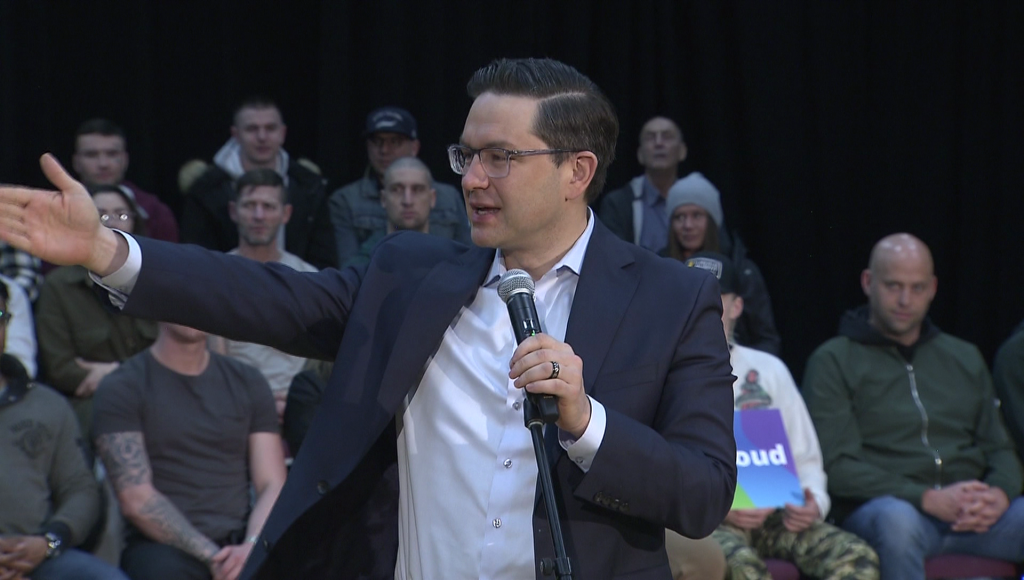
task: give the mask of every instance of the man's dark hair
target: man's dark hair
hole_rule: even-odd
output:
[[[247,171],[234,182],[233,200],[238,201],[244,191],[249,188],[264,186],[277,187],[281,192],[281,205],[288,204],[288,193],[281,175],[276,170],[265,168],[258,168]]]
[[[260,109],[273,108],[277,110],[283,124],[283,115],[280,110],[275,101],[268,97],[261,95],[252,95],[244,99],[235,110],[232,117],[233,124],[237,125],[240,112],[244,109]]]
[[[75,134],[76,146],[78,137],[85,135],[98,134],[104,136],[116,136],[121,138],[126,141],[124,130],[120,126],[108,119],[102,118],[93,118],[82,123],[78,128]]]
[[[532,132],[551,148],[594,152],[598,161],[597,168],[585,195],[587,203],[594,201],[603,189],[608,167],[614,159],[615,147],[619,126],[613,106],[593,81],[572,67],[553,59],[499,59],[478,70],[468,82],[467,93],[474,99],[487,92],[503,95],[532,97],[540,100]],[[568,159],[568,154],[554,154],[551,159],[558,166]]]

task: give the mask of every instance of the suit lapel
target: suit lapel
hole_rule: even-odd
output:
[[[426,360],[436,351],[448,327],[461,308],[470,302],[480,287],[494,257],[494,249],[475,247],[458,257],[438,264],[427,274],[408,307],[383,376],[378,401],[390,414],[395,411],[401,401],[418,381],[422,374]]]
[[[635,267],[630,266],[636,261],[623,242],[617,239],[598,221],[595,226],[583,263],[567,326],[565,340],[584,361],[584,385],[587,393],[593,395],[592,389],[638,285],[639,277]]]
[[[592,395],[594,384],[640,279],[634,268],[630,267],[635,261],[632,255],[619,240],[597,220],[583,262],[567,325],[565,341],[584,362],[584,386],[587,393]],[[549,460],[552,465],[563,455],[557,436],[557,427],[546,428],[545,441]]]

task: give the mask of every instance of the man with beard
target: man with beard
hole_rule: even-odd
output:
[[[229,212],[238,229],[239,235],[238,246],[229,253],[261,262],[275,262],[301,272],[314,272],[318,269],[297,256],[279,248],[276,242],[280,229],[288,223],[293,209],[287,198],[287,191],[281,178],[275,171],[268,169],[254,169],[243,174],[235,184],[236,199],[229,204]],[[279,420],[283,417],[288,390],[292,380],[304,367],[306,359],[290,355],[270,347],[246,342],[214,337],[211,342],[215,351],[239,360],[257,368],[267,380],[274,394],[276,408]]]

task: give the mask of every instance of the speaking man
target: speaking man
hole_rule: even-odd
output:
[[[0,238],[55,262],[86,264],[125,311],[263,343],[300,355],[336,360],[320,411],[303,447],[242,575],[248,578],[451,578],[542,577],[541,562],[553,555],[550,527],[537,496],[537,465],[522,415],[524,391],[557,396],[560,418],[545,431],[569,554],[578,578],[670,578],[664,528],[697,538],[713,532],[730,507],[735,487],[735,445],[732,435],[732,378],[721,320],[721,302],[715,278],[621,241],[597,221],[586,205],[601,191],[619,126],[609,102],[589,78],[557,60],[498,60],[476,72],[467,86],[473,101],[459,143],[449,148],[451,167],[460,175],[476,248],[431,236],[400,232],[382,242],[367,267],[308,274],[105,231],[81,188],[47,155],[43,170],[61,192],[0,188]],[[494,288],[500,275],[510,268],[524,269],[537,283],[537,309],[546,331],[516,346],[507,313]]]

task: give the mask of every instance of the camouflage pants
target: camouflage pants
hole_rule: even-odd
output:
[[[798,533],[789,532],[783,525],[781,510],[768,517],[761,529],[746,531],[724,524],[711,535],[721,545],[729,567],[730,577],[734,580],[772,580],[762,558],[769,558],[790,561],[805,575],[824,580],[877,580],[879,576],[878,557],[870,546],[857,536],[826,523],[819,522]]]

